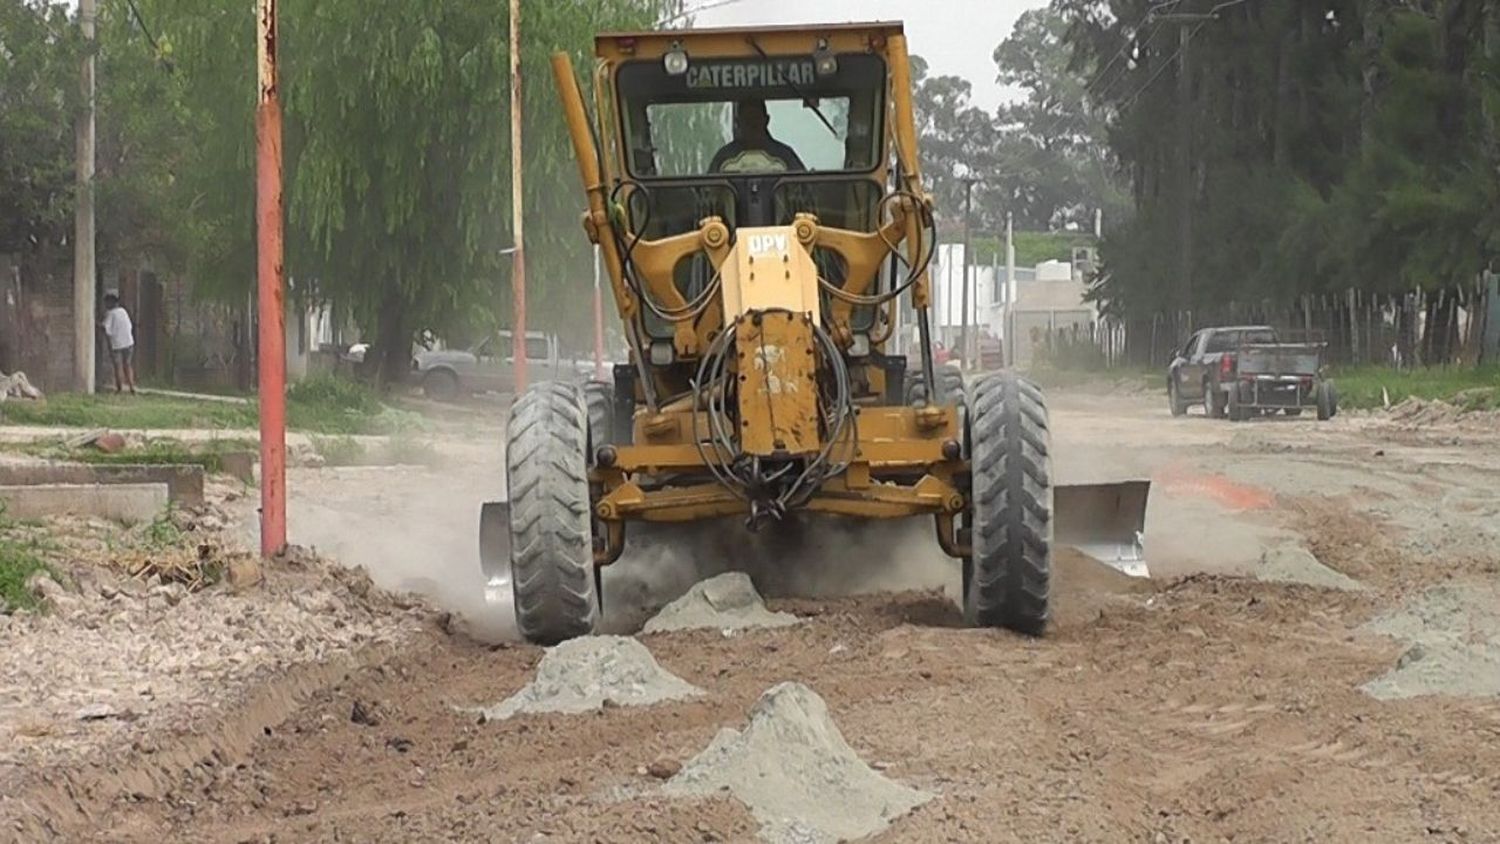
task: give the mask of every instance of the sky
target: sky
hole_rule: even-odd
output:
[[[716,26],[892,20],[904,21],[910,51],[928,61],[932,75],[959,75],[973,84],[973,104],[992,112],[1000,103],[1018,98],[1019,92],[996,83],[992,54],[995,47],[1009,35],[1017,18],[1026,10],[1046,6],[1046,0],[741,0],[702,10],[695,17],[695,26]],[[709,5],[723,0],[698,0],[699,5]]]

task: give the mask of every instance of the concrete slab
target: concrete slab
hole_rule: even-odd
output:
[[[195,507],[204,503],[204,472],[202,466],[175,464],[118,464],[104,465],[36,462],[0,465],[0,485],[21,486],[44,484],[91,485],[140,484],[163,484],[167,486],[169,500],[178,506]]]
[[[17,519],[29,519],[63,515],[90,516],[128,523],[138,523],[153,520],[167,507],[168,489],[166,483],[143,483],[139,484],[72,484],[0,485],[0,500],[5,506],[6,517]]]

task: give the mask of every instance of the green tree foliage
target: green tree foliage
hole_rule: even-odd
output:
[[[956,76],[931,76],[926,62],[914,57],[915,105],[921,138],[924,174],[932,184],[939,212],[953,226],[962,220],[966,177],[981,180],[972,188],[975,225],[990,231],[1003,227],[1006,212],[1012,213],[1019,228],[1041,231],[1091,227],[1095,210],[1102,210],[1112,220],[1130,207],[1104,141],[1104,119],[1094,112],[1083,76],[1069,66],[1070,50],[1063,40],[1068,25],[1060,14],[1047,8],[1024,12],[1012,32],[993,52],[998,74],[994,82],[1019,87],[1026,97],[991,114],[971,104],[972,83]]]
[[[1068,21],[1074,68],[1101,68],[1090,80],[1109,114],[1109,148],[1129,173],[1136,214],[1127,226],[1111,230],[1101,250],[1110,275],[1105,297],[1118,311],[1144,319],[1154,312],[1193,309],[1203,322],[1229,301],[1292,303],[1305,294],[1395,294],[1415,289],[1442,291],[1450,303],[1491,263],[1496,247],[1497,135],[1500,5],[1492,0],[1321,0],[1255,0],[1231,5],[1189,0],[1168,4],[1146,0],[1055,0],[1054,6]],[[1179,23],[1154,17],[1151,11],[1204,12],[1219,6],[1214,20],[1188,23],[1187,103],[1179,102]],[[1182,222],[1191,218],[1190,286],[1181,285]]]
[[[402,0],[324,0],[281,5],[280,42],[284,128],[287,270],[299,300],[337,301],[404,367],[406,346],[414,332],[428,328],[452,334],[487,329],[508,322],[511,261],[502,251],[511,245],[508,21],[505,4],[470,0],[418,4]],[[136,0],[135,5],[104,0],[100,15],[100,238],[105,254],[152,258],[163,270],[191,277],[199,293],[241,303],[254,280],[254,20],[251,6],[239,0]],[[583,201],[548,61],[553,50],[568,50],[586,74],[594,32],[645,27],[680,8],[677,0],[526,0],[523,4],[523,155],[530,325],[585,336],[577,304],[591,284],[592,261],[578,222]],[[38,134],[61,123],[33,104],[25,111],[32,140],[3,148],[61,153],[62,179],[71,177],[70,146]],[[31,63],[1,71],[42,77],[61,61],[64,81],[76,90],[76,63],[35,35]],[[7,16],[19,9],[68,37],[65,15],[21,0],[0,0]],[[29,173],[57,175],[59,165],[27,163]],[[55,219],[32,209],[31,218]]]
[[[62,241],[70,235],[73,201],[74,108],[79,98],[79,61],[83,55],[81,41],[62,4],[38,0],[0,0],[0,253],[27,253]]]

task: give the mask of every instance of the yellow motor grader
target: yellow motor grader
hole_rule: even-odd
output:
[[[1048,621],[1053,542],[1076,545],[1118,567],[1138,566],[1148,482],[1055,486],[1050,475],[1048,415],[1040,388],[1011,372],[979,375],[966,384],[955,369],[933,365],[927,268],[935,250],[934,213],[921,183],[906,41],[900,23],[610,33],[596,37],[591,117],[568,54],[554,55],[552,65],[587,199],[582,228],[600,250],[630,349],[630,363],[615,366],[612,384],[535,383],[514,399],[507,434],[508,501],[483,505],[480,561],[491,584],[509,583],[520,632],[545,645],[594,631],[601,611],[600,571],[621,557],[631,522],[677,523],[738,516],[754,531],[801,512],[856,519],[932,518],[942,551],[962,562],[963,612],[968,623],[1040,634]],[[906,354],[888,353],[901,320],[915,322],[920,366],[908,373]]]

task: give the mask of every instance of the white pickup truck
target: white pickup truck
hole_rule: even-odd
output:
[[[463,350],[448,349],[420,351],[413,356],[412,378],[430,399],[450,401],[465,395],[484,392],[514,393],[513,333],[502,329]],[[527,378],[531,381],[549,380],[582,381],[592,376],[594,369],[593,361],[563,358],[556,335],[528,330],[526,337]]]

